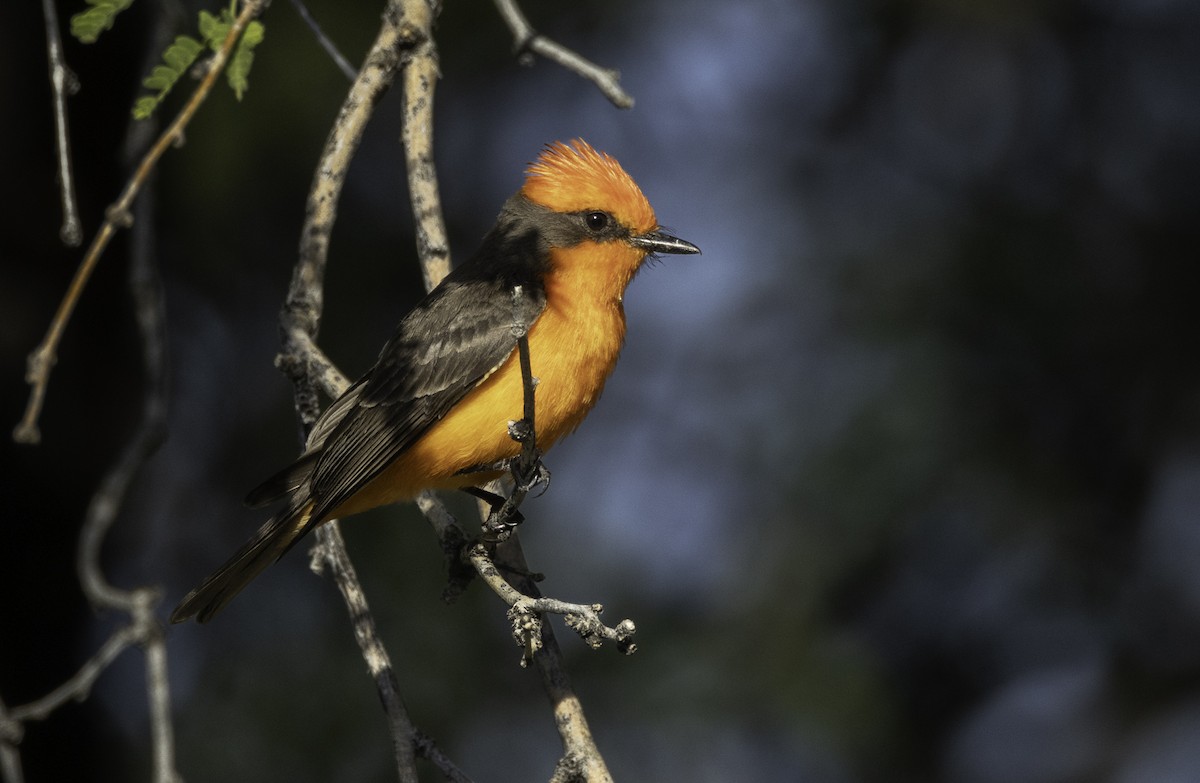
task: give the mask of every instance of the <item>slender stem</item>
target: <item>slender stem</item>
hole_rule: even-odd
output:
[[[21,722],[44,719],[69,701],[85,698],[98,678],[115,659],[129,647],[138,643],[139,631],[133,624],[123,626],[116,630],[90,659],[71,677],[43,697],[10,710],[9,719]]]
[[[303,21],[307,24],[321,46],[351,83],[355,80],[357,72],[319,25],[309,11],[303,0],[291,0],[293,6]]]
[[[540,55],[592,82],[612,104],[621,109],[631,109],[635,101],[619,84],[619,72],[599,66],[570,49],[538,33],[528,21],[515,0],[495,0],[495,5],[513,35],[515,51],[521,61],[532,61],[531,54]]]
[[[66,64],[62,45],[57,12],[54,0],[42,0],[54,110],[57,171],[63,214],[63,221],[60,231],[60,239],[69,247],[76,247],[82,242],[82,230],[76,198],[67,114],[66,96],[78,91],[78,81]]]
[[[404,783],[418,783],[414,749],[415,729],[409,717],[400,694],[400,686],[389,656],[381,640],[364,592],[346,548],[338,520],[331,520],[319,526],[317,534],[321,544],[314,548],[313,569],[319,572],[324,564],[328,564],[343,598],[353,625],[354,633],[370,675],[375,682],[388,720],[400,780]]]
[[[21,723],[12,719],[2,698],[0,700],[0,779],[7,783],[24,783],[24,779],[20,755],[17,746],[23,737],[23,728]]]

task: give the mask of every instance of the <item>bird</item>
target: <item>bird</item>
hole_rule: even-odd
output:
[[[660,254],[697,254],[698,246],[664,232],[641,189],[614,158],[579,139],[548,144],[527,168],[521,189],[507,200],[475,254],[456,267],[403,317],[371,368],[328,406],[313,426],[300,457],[250,492],[245,501],[251,507],[281,506],[240,550],[181,601],[169,617],[172,623],[210,620],[261,572],[321,523],[412,498],[425,489],[474,489],[501,475],[522,447],[510,434],[509,423],[522,418],[524,391],[516,334],[526,335],[531,374],[536,378],[535,442],[542,452],[576,429],[595,404],[618,359],[627,331],[622,297],[646,258]]]

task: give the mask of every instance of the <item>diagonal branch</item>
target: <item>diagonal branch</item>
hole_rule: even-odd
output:
[[[519,61],[525,64],[531,63],[533,54],[540,55],[592,82],[612,104],[621,109],[631,109],[635,101],[619,84],[620,72],[599,66],[570,49],[538,33],[528,21],[515,0],[495,0],[496,7],[512,33],[514,40],[514,49]]]
[[[105,219],[78,268],[42,342],[28,357],[26,375],[31,390],[25,413],[13,432],[14,441],[25,443],[36,443],[41,439],[37,424],[43,404],[50,373],[57,359],[57,349],[72,313],[98,262],[117,230],[131,226],[132,220],[130,208],[160,160],[169,148],[182,140],[184,130],[208,95],[228,61],[245,27],[263,9],[265,0],[247,0],[231,27],[220,49],[215,53],[203,78],[181,111],[144,156],[118,198],[106,211]]]
[[[312,548],[311,568],[314,572],[321,573],[328,564],[345,603],[353,624],[355,637],[384,706],[391,732],[394,753],[402,782],[418,783],[415,763],[414,744],[417,733],[404,706],[399,682],[378,632],[374,619],[338,526],[335,520],[321,526],[322,543]]]
[[[313,33],[319,44],[326,52],[351,83],[356,79],[356,71],[333,42],[326,34],[309,11],[303,0],[291,0],[293,6],[301,18]]]

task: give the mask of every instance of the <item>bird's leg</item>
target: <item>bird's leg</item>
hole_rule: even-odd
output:
[[[544,493],[549,486],[551,474],[542,461],[540,450],[536,449],[533,426],[528,419],[515,420],[508,423],[508,434],[515,441],[522,444],[522,449],[518,456],[512,459],[509,467],[515,483],[515,490],[524,495],[541,485],[542,488],[538,496]]]
[[[479,487],[470,486],[461,488],[463,491],[488,504],[490,508],[489,519],[502,512],[508,498]],[[523,515],[514,507],[508,512],[508,516],[512,517],[511,522],[514,527],[524,521]]]
[[[483,542],[490,545],[506,540],[524,519],[522,514],[518,511],[519,500],[513,500],[519,497],[515,490],[513,495],[507,498],[493,495],[498,502],[484,501],[491,503],[491,510],[481,527]]]

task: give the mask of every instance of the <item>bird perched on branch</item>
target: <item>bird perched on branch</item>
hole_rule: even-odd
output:
[[[614,159],[577,140],[549,145],[528,169],[522,189],[508,199],[476,254],[453,271],[404,317],[372,368],[331,405],[317,421],[300,458],[251,492],[246,502],[254,508],[280,502],[283,506],[231,559],[185,598],[170,616],[172,622],[210,619],[256,576],[320,523],[412,497],[424,489],[472,488],[497,478],[522,447],[509,435],[509,422],[522,417],[524,389],[517,348],[517,334],[526,333],[532,374],[537,380],[535,439],[542,451],[577,427],[596,402],[618,358],[626,330],[622,301],[625,288],[649,254],[698,254],[697,246],[662,232],[654,212],[635,182]]]

